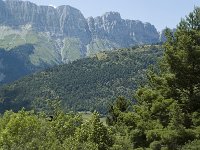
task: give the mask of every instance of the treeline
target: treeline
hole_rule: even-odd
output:
[[[4,86],[0,88],[0,100],[1,98],[0,113],[10,109],[17,111],[24,107],[27,109],[41,109],[46,107],[46,99],[54,100],[55,99],[62,100],[62,105],[65,110],[80,111],[88,110],[91,111],[96,110],[105,114],[107,111],[107,105],[113,101],[119,95],[123,95],[128,98],[131,98],[133,92],[139,85],[145,81],[145,72],[149,65],[154,64],[156,61],[163,53],[161,46],[154,45],[150,46],[138,46],[127,49],[122,49],[111,52],[103,52],[95,55],[91,58],[87,58],[75,61],[69,64],[63,65],[25,77],[9,85]]]

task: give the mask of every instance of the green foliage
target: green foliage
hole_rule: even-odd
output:
[[[67,150],[71,149],[76,150],[108,150],[113,145],[114,141],[110,128],[106,126],[101,122],[98,114],[94,112],[93,116],[89,122],[83,122],[80,115],[71,114],[67,114],[59,110],[55,113],[58,115],[53,116],[53,120],[49,120],[47,115],[43,112],[37,114],[32,111],[21,110],[17,113],[10,111],[5,112],[0,118],[0,149],[14,149],[18,150],[25,149],[36,150],[34,149],[43,150],[50,149],[54,150],[60,149]]]
[[[148,65],[155,63],[157,58],[162,55],[162,49],[158,46],[142,46],[133,48],[117,50],[112,52],[103,52],[91,58],[87,58],[46,70],[26,77],[9,85],[0,88],[0,97],[3,101],[2,105],[0,105],[0,111],[2,112],[6,110],[12,109],[16,111],[23,107],[27,108],[46,107],[46,102],[43,100],[50,99],[60,99],[62,105],[66,110],[79,111],[91,111],[96,110],[102,113],[106,113],[108,104],[113,101],[117,96],[122,95],[131,99],[132,95],[132,91],[136,89],[139,83],[143,83],[145,80],[145,75],[143,75]]]
[[[159,141],[155,141],[150,144],[150,148],[153,150],[160,150],[161,148],[161,143]]]
[[[113,53],[103,53],[96,55],[96,57],[86,59],[40,73],[24,79],[1,89],[3,109],[13,106],[18,103],[22,106],[32,107],[29,98],[36,97],[43,108],[53,108],[51,119],[48,118],[48,113],[41,113],[27,112],[22,110],[17,113],[10,111],[5,112],[0,118],[0,149],[64,149],[85,150],[89,149],[94,150],[133,150],[198,150],[200,145],[200,104],[199,100],[200,96],[200,25],[200,8],[196,8],[186,19],[181,21],[177,29],[173,34],[168,30],[166,32],[167,40],[164,45],[165,52],[158,69],[153,67],[147,73],[148,81],[146,85],[139,88],[135,94],[136,103],[133,105],[124,97],[119,97],[110,105],[107,120],[109,126],[104,125],[100,120],[99,114],[95,112],[89,121],[84,121],[80,115],[72,114],[67,114],[57,109],[60,104],[74,110],[80,109],[82,105],[89,105],[83,109],[94,108],[92,98],[100,105],[107,104],[106,98],[109,98],[109,92],[114,93],[119,90],[120,95],[132,86],[128,83],[139,78],[130,72],[135,62],[138,68],[145,68],[143,63],[139,62],[140,57],[151,60],[147,56],[151,50],[141,52],[140,48],[117,51]],[[37,95],[42,95],[49,98],[50,107],[39,101],[43,98]],[[54,103],[51,99],[57,99],[61,97],[62,99],[61,103]],[[78,94],[82,94],[74,105],[75,98]],[[87,90],[92,96],[85,94]],[[134,62],[132,58],[138,58]],[[112,89],[111,92],[105,88]],[[148,60],[146,65],[151,63]],[[75,94],[70,95],[71,91]],[[87,83],[87,86],[81,86]],[[101,96],[97,98],[96,94]],[[22,93],[20,96],[19,91]],[[67,99],[68,97],[72,100]]]
[[[200,100],[199,102],[200,94],[200,43],[199,41],[200,37],[200,8],[196,8],[186,19],[181,21],[175,33],[171,33],[169,29],[166,32],[167,40],[164,44],[165,51],[164,56],[159,65],[159,68],[152,68],[147,74],[149,82],[144,86],[138,89],[135,94],[136,102],[131,112],[125,112],[125,114],[132,114],[130,119],[133,124],[125,124],[128,129],[129,136],[134,148],[137,149],[172,150],[176,150],[181,148],[186,149],[199,149],[198,146],[200,135],[199,117],[200,107]],[[111,111],[117,121],[122,118],[125,118],[122,112],[115,109],[115,104],[113,104]],[[116,122],[114,128],[118,128]],[[188,143],[193,140],[195,142]]]
[[[166,51],[166,60],[169,64],[170,70],[175,76],[172,82],[173,82],[172,86],[179,97],[180,101],[186,105],[190,106],[189,107],[184,109],[188,111],[194,111],[198,109],[199,109],[199,80],[200,82],[199,73],[200,69],[198,67],[200,63],[199,38],[200,34],[199,23],[200,8],[195,8],[194,12],[190,13],[188,17],[179,24],[177,31],[174,36],[170,36],[168,32],[168,43],[167,41],[165,45]],[[190,108],[193,110],[188,110],[188,108]]]
[[[91,126],[89,135],[88,139],[93,142],[97,144],[98,145],[98,149],[101,150],[107,149],[113,145],[113,140],[111,136],[111,131],[104,126],[102,122],[100,122],[100,119],[98,114],[96,113],[95,112],[91,120]]]
[[[82,144],[82,142],[78,142],[77,140],[73,138],[68,138],[70,139],[66,139],[65,143],[64,141],[64,146],[66,149],[66,150],[70,149],[71,150],[71,149],[76,150],[98,150],[98,148],[96,144],[88,141],[87,142],[83,142]]]
[[[80,126],[82,127],[78,130],[77,131],[75,135],[77,141],[81,142],[82,143],[88,142],[95,143],[95,144],[99,150],[105,150],[110,148],[113,144],[113,139],[112,134],[109,128],[104,125],[103,124],[100,120],[99,114],[95,113],[94,113],[91,119]]]
[[[132,114],[126,113],[123,112],[127,112],[131,103],[123,97],[118,97],[116,101],[115,101],[113,105],[110,105],[108,112],[108,117],[107,115],[106,121],[108,125],[113,125],[121,123],[130,124],[130,122],[129,118],[133,116],[130,115]]]
[[[193,141],[189,143],[188,143],[181,148],[180,150],[199,150],[200,148],[200,140],[195,140]]]
[[[160,64],[160,71],[149,71],[149,84],[145,87],[139,89],[136,93],[137,103],[134,107],[136,117],[136,129],[133,130],[133,141],[136,147],[147,147],[149,146],[153,149],[160,149],[161,144],[169,149],[177,149],[186,142],[193,140],[198,137],[197,129],[192,128],[196,125],[198,126],[199,100],[200,86],[200,69],[199,71],[200,59],[199,50],[200,46],[198,41],[200,36],[200,31],[195,23],[199,21],[198,19],[191,23],[191,16],[196,16],[197,19],[200,14],[200,9],[196,8],[193,13],[188,16],[186,20],[182,20],[178,27],[177,31],[173,35],[168,29],[166,32],[167,40],[164,46],[165,51],[163,60]],[[144,141],[142,144],[140,139],[136,139],[141,136]]]
[[[50,124],[44,119],[42,120],[35,115],[31,112],[26,112],[23,110],[18,113],[8,112],[7,111],[4,115],[0,120],[1,125],[0,142],[0,147],[3,149],[32,149],[52,149],[59,148],[58,143],[59,145],[59,141],[55,138],[55,133],[50,131]]]

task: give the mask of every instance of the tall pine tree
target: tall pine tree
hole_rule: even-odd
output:
[[[130,135],[135,149],[140,147],[145,148],[149,147],[152,149],[160,149],[162,148],[172,150],[178,149],[187,142],[194,140],[200,140],[200,68],[200,8],[195,8],[187,17],[180,22],[175,33],[173,33],[168,29],[166,29],[166,36],[167,40],[163,46],[165,50],[164,56],[160,64],[160,68],[158,69],[149,71],[148,76],[149,80],[149,84],[144,87],[139,89],[136,93],[137,104],[134,107],[133,118],[136,127],[130,132]]]

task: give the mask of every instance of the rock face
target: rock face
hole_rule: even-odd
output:
[[[158,41],[159,34],[158,33],[155,27],[149,23],[142,23],[141,21],[127,20],[122,19],[119,13],[115,12],[109,12],[104,14],[104,15],[100,17],[92,18],[93,17],[88,18],[88,23],[92,36],[93,39],[106,39],[116,43],[124,47],[130,46],[135,44],[150,43],[154,43]]]
[[[80,39],[80,40],[84,46],[88,44],[95,39],[99,39],[108,40],[117,44],[121,47],[127,47],[131,45],[137,44],[148,43],[154,43],[159,41],[159,35],[154,26],[149,23],[142,23],[141,21],[127,20],[122,19],[119,13],[113,12],[109,12],[100,17],[92,18],[85,19],[80,11],[70,6],[60,6],[56,8],[49,6],[38,6],[30,2],[26,1],[20,1],[10,0],[4,1],[0,0],[0,24],[13,27],[18,27],[27,24],[31,24],[34,29],[39,32],[50,32],[51,35],[57,37],[71,37]]]
[[[30,2],[26,1],[12,1],[8,0],[4,2],[0,2],[2,8],[1,9],[5,14],[1,13],[0,16],[1,20],[0,24],[7,25],[12,27],[16,27],[27,24],[31,24],[34,29],[41,32],[49,32],[53,35],[60,36],[70,36],[80,38],[84,43],[88,43],[90,39],[89,30],[86,19],[84,17],[80,11],[76,9],[69,6],[61,6],[57,8],[56,9],[50,6],[38,6]]]

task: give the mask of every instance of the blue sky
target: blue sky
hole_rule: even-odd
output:
[[[80,10],[86,18],[90,16],[96,17],[101,15],[109,11],[116,11],[120,13],[122,18],[127,19],[140,20],[144,22],[149,22],[154,25],[159,31],[166,27],[174,28],[179,23],[181,18],[183,18],[190,12],[194,9],[194,6],[200,6],[200,0],[29,0],[39,5],[51,5],[55,6],[64,5],[69,5],[76,8]]]

